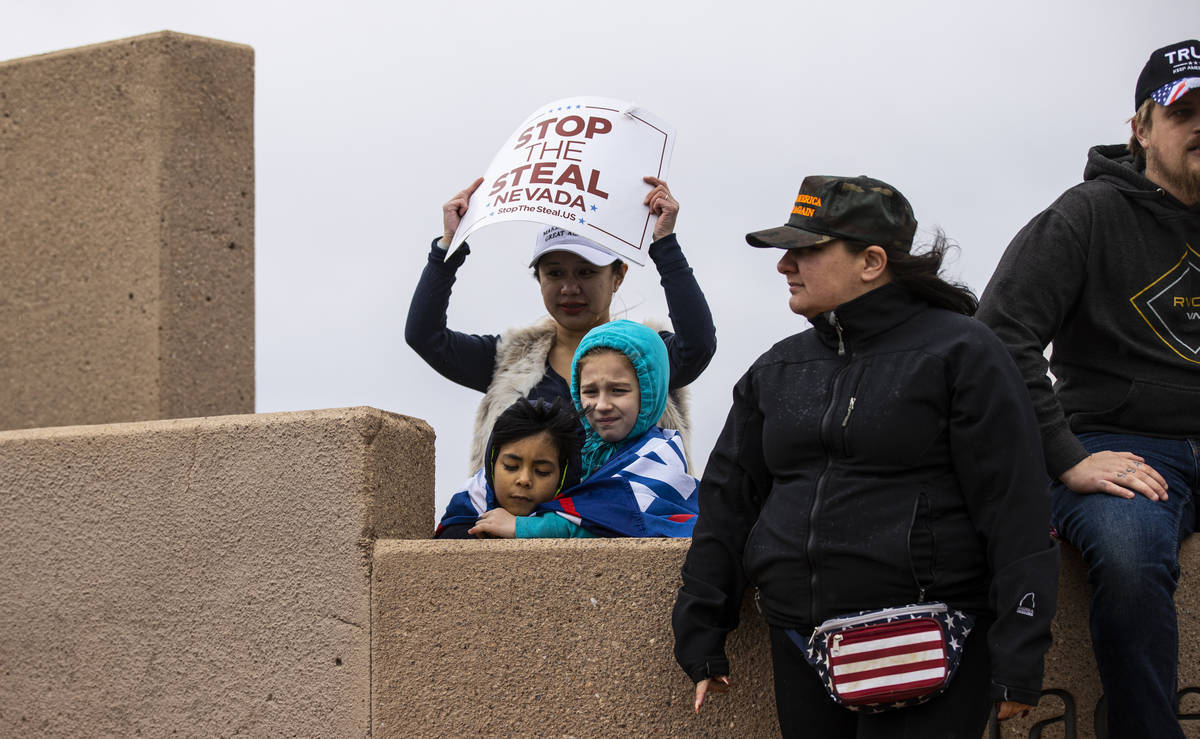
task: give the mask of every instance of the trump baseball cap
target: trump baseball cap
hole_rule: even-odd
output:
[[[539,234],[529,266],[533,267],[544,254],[556,251],[565,251],[576,254],[596,266],[607,266],[618,260],[619,256],[605,246],[560,227],[549,226]]]
[[[749,233],[745,238],[751,246],[789,249],[812,246],[838,239],[895,247],[906,251],[910,251],[917,224],[910,204],[898,190],[884,182],[864,175],[855,177],[827,176],[808,176],[803,180],[787,223],[783,226]]]
[[[1200,41],[1192,39],[1179,42],[1158,49],[1153,52],[1140,73],[1135,90],[1135,111],[1148,99],[1152,99],[1160,105],[1169,106],[1192,89],[1200,88]]]

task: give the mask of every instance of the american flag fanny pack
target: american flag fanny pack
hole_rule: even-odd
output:
[[[873,713],[922,703],[942,693],[953,677],[961,660],[964,644],[974,624],[974,618],[939,601],[858,612],[827,620],[806,637],[791,628],[787,634],[804,653],[808,662],[817,672],[833,700],[851,710]]]

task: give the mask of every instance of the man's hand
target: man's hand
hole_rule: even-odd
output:
[[[651,176],[644,176],[643,181],[654,186],[644,199],[644,204],[648,206],[652,214],[658,216],[653,232],[653,239],[656,241],[674,232],[675,224],[680,206],[677,200],[673,198],[665,181]]]
[[[1154,501],[1167,501],[1167,484],[1163,477],[1140,457],[1129,452],[1101,451],[1090,455],[1060,475],[1060,480],[1069,488],[1078,493],[1094,493],[1099,492],[1130,499],[1139,493]]]
[[[475,526],[468,530],[468,534],[472,535],[487,534],[499,538],[515,538],[515,516],[502,508],[497,508],[486,512],[477,519]]]
[[[702,680],[696,684],[696,688],[694,706],[694,713],[698,713],[709,691],[723,693],[728,690],[730,683],[728,676],[719,676],[714,678],[710,678]]]
[[[443,243],[448,247],[468,207],[470,198],[473,193],[483,182],[483,178],[479,177],[471,185],[455,194],[452,198],[443,205],[443,222],[444,228]]]

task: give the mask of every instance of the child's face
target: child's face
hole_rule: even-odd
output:
[[[503,509],[516,516],[528,515],[538,504],[554,499],[561,475],[557,448],[549,433],[544,432],[504,444],[498,449],[493,471],[493,480],[497,502]]]
[[[586,417],[588,425],[605,441],[614,442],[624,440],[636,423],[640,408],[640,386],[632,365],[625,355],[617,352],[606,352],[585,357],[580,363],[579,376],[579,391],[581,403],[585,408],[591,406],[591,411]]]

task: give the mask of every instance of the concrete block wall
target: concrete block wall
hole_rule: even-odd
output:
[[[0,309],[0,429],[25,428],[244,413],[254,411],[254,290],[253,50],[246,46],[168,32],[150,35],[0,63]]]
[[[764,621],[746,599],[740,626],[728,643],[735,688],[707,703],[699,717],[692,713],[693,686],[674,663],[669,619],[688,542],[679,540],[405,541],[379,540],[375,546],[372,607],[372,695],[374,735],[382,737],[491,735],[590,736],[777,736],[770,654]],[[1047,657],[1045,688],[1066,691],[1073,703],[1074,734],[1064,733],[1068,713],[1060,697],[1046,696],[1027,718],[1008,721],[996,728],[998,737],[1096,737],[1091,717],[1101,694],[1087,628],[1089,588],[1081,558],[1075,550],[1065,547],[1060,575],[1060,606],[1054,625],[1054,644]],[[1184,578],[1178,596],[1181,636],[1180,687],[1200,686],[1200,594],[1195,573],[1200,572],[1200,540],[1192,538],[1183,551]],[[1186,736],[1200,738],[1200,722],[1186,722]]]
[[[377,538],[427,537],[433,528],[433,433],[423,421],[365,408],[0,432],[0,737],[169,736],[370,736],[372,542]]]
[[[669,617],[688,540],[377,541],[373,574],[372,708],[375,737],[429,736],[778,736],[765,625],[748,600],[743,609],[743,626],[731,637],[729,648],[734,670],[734,691],[714,698],[697,717],[692,713],[693,685],[674,662]]]
[[[669,619],[687,540],[433,541],[433,433],[424,422],[368,408],[0,432],[0,736],[197,735],[309,736],[494,735],[621,735],[777,736],[765,624],[748,600],[729,646],[736,686],[696,716],[691,712],[692,685],[674,663]],[[1077,737],[1095,736],[1090,720],[1100,693],[1086,627],[1088,590],[1078,553],[1065,548],[1054,646],[1047,660],[1046,687],[1068,691]],[[1185,544],[1180,592],[1181,687],[1200,687],[1199,540]],[[1028,718],[1005,723],[1001,736],[1029,736],[1038,723],[1050,723],[1043,736],[1064,736],[1061,699],[1048,696]],[[1188,736],[1200,736],[1200,722],[1187,723]]]

